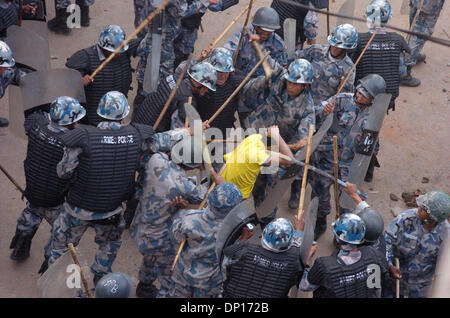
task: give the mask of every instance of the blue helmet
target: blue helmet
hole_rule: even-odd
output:
[[[207,87],[212,91],[216,91],[217,74],[215,69],[210,63],[206,62],[202,62],[192,65],[188,71],[188,75],[194,80],[199,83]]]
[[[366,10],[367,21],[372,24],[376,24],[377,21],[379,21],[383,24],[386,24],[392,17],[392,9],[390,3],[386,0],[375,0],[371,1]]]
[[[95,298],[127,298],[131,297],[134,286],[133,282],[129,275],[119,272],[110,273],[102,277],[98,282],[95,288]]]
[[[215,49],[214,50],[208,59],[208,62],[214,67],[216,71],[227,73],[228,72],[232,72],[234,71],[233,62],[233,57],[231,51],[225,48],[221,47]]]
[[[432,191],[422,195],[416,198],[417,205],[427,212],[430,216],[431,219],[439,223],[444,221],[450,217],[450,196],[443,192],[439,191]]]
[[[334,222],[332,224],[333,231],[338,241],[344,242],[350,244],[357,245],[361,244],[364,240],[366,230],[366,226],[364,222],[360,217],[355,214],[351,213],[347,213],[342,215]]]
[[[120,26],[116,25],[109,25],[103,29],[101,33],[99,38],[98,45],[102,48],[110,52],[114,52],[126,39],[125,33]],[[128,50],[129,46],[127,43],[118,53],[122,53]]]
[[[333,31],[328,37],[328,41],[330,45],[340,48],[345,49],[352,49],[356,48],[358,39],[358,33],[356,29],[353,25],[349,24],[344,24],[336,27]]]
[[[283,252],[287,250],[291,247],[294,234],[294,228],[292,224],[288,219],[282,218],[278,218],[267,225],[264,229],[261,240],[262,247],[266,249],[276,253]]]
[[[102,117],[111,120],[122,120],[128,115],[130,111],[130,107],[127,100],[126,96],[120,92],[116,91],[112,91],[105,94],[101,99],[98,106],[97,110],[97,114]]]
[[[9,46],[4,42],[2,41],[0,41],[0,67],[12,67],[15,65],[15,61],[13,57],[13,53]]]
[[[314,74],[313,72],[313,68],[309,61],[302,59],[297,59],[289,65],[288,72],[283,76],[289,81],[295,83],[309,84],[312,83]]]
[[[213,191],[209,194],[207,200],[208,206],[211,211],[215,213],[223,216],[229,212],[237,205],[242,202],[242,193],[236,185],[232,183],[223,183],[216,186]]]
[[[61,96],[56,99],[51,103],[50,110],[50,117],[52,121],[61,126],[70,125],[82,119],[86,115],[86,111],[84,107],[75,99],[71,97],[65,96]]]

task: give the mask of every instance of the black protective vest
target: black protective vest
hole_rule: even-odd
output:
[[[223,86],[216,86],[216,92],[210,91],[203,96],[196,96],[197,109],[203,121],[211,118],[214,114],[231,95],[239,84],[236,76],[231,75]],[[226,136],[226,129],[234,127],[235,116],[234,115],[237,110],[238,104],[238,98],[234,97],[231,101],[214,120],[211,125],[211,127],[215,127],[221,129],[224,139]]]
[[[13,25],[18,25],[18,10],[14,3],[11,3],[6,9],[0,8],[0,37],[3,38],[7,36],[7,28]]]
[[[288,251],[281,253],[275,253],[267,250],[260,246],[253,244],[248,244],[246,252],[240,261],[229,266],[227,272],[227,278],[224,284],[224,297],[233,298],[286,298],[291,287],[297,283],[301,273],[299,271],[300,266],[299,252],[298,248],[292,247]]]
[[[320,287],[313,293],[313,298],[372,298],[376,297],[376,288],[369,289],[367,285],[367,281],[370,274],[367,267],[372,264],[376,264],[380,266],[380,274],[383,275],[382,255],[376,252],[376,250],[368,246],[364,246],[359,248],[361,252],[361,259],[353,265],[338,264],[337,259],[338,250],[330,256],[317,259],[316,262],[321,262],[319,268],[321,269],[320,273],[311,271],[308,276],[308,281],[312,284],[320,283]],[[318,280],[319,275],[323,278]]]
[[[170,76],[165,79],[161,78],[157,91],[147,95],[142,103],[137,107],[135,109],[133,113],[131,122],[141,124],[152,126],[154,125],[171,93],[172,88],[175,84],[176,78],[175,76]],[[179,101],[178,99],[183,99],[183,95],[186,90],[181,87],[186,84],[182,82],[175,96],[163,118],[156,130],[158,132],[166,131],[170,129],[171,116],[178,107]]]
[[[400,77],[399,70],[400,56],[403,47],[406,47],[406,41],[398,34],[390,32],[386,34],[376,34],[371,44],[366,51],[357,66],[356,71],[355,84],[360,79],[370,74],[377,74],[383,77],[386,82],[387,93],[392,94],[392,100],[395,100],[399,94],[399,87]],[[372,34],[370,33],[360,33],[358,36],[358,45],[354,57],[355,62],[368,42]]]
[[[27,131],[28,139],[27,155],[24,163],[24,167],[26,182],[25,196],[32,205],[38,207],[54,207],[63,203],[65,195],[66,188],[68,181],[61,179],[57,176],[56,167],[63,157],[63,146],[62,137],[65,133],[57,133],[48,129],[49,120],[39,113],[35,113],[27,118],[28,123],[36,118],[34,122]]]
[[[89,124],[95,126],[104,119],[97,115],[97,110],[100,100],[107,92],[114,91],[118,91],[127,96],[132,80],[132,72],[131,63],[129,55],[124,53],[110,61],[96,76],[93,83],[85,87],[87,119]],[[83,50],[87,55],[89,67],[91,74],[102,62],[98,56],[97,46],[96,45]]]
[[[77,179],[69,190],[67,201],[73,205],[93,212],[104,213],[115,210],[122,202],[126,200],[135,189],[134,185],[136,172],[141,154],[142,143],[153,135],[151,127],[140,125],[129,125],[117,130],[105,130],[94,127],[78,128],[63,137],[67,147],[74,148],[80,147],[84,150],[79,156],[79,164],[77,168]]]
[[[182,26],[193,30],[199,28],[200,25],[203,17],[205,13],[197,13],[181,19],[181,22]]]
[[[276,0],[273,0],[271,7],[276,10],[279,15],[280,24],[281,28],[275,31],[280,37],[284,39],[284,34],[283,25],[286,18],[291,18],[296,20],[297,37],[301,42],[305,41],[306,37],[304,33],[304,20],[308,12],[308,10]],[[297,0],[296,2],[304,5],[308,5],[309,0]]]

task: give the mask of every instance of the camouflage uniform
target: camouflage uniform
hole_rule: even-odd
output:
[[[259,60],[252,43],[249,42],[249,35],[245,31],[237,59],[235,64],[236,74],[242,76],[246,76],[252,70]],[[285,66],[287,65],[287,48],[282,38],[275,33],[272,33],[268,39],[260,44],[262,51],[271,51],[270,56],[280,64],[280,65]],[[242,29],[241,29],[234,34],[234,35],[223,47],[231,51],[233,55],[235,54],[241,33]],[[252,75],[253,78],[265,74],[261,65]],[[255,34],[255,29],[253,25],[248,26],[249,31]]]
[[[200,297],[204,298],[209,297],[219,297],[222,291],[222,287],[223,277],[221,272],[218,258],[216,252],[216,245],[217,233],[221,222],[228,212],[235,206],[241,202],[242,196],[239,190],[234,184],[229,183],[225,183],[217,186],[208,197],[208,206],[202,210],[189,210],[185,211],[177,218],[174,221],[170,231],[171,238],[177,247],[186,238],[186,243],[172,274],[172,285],[169,291],[169,297]]]
[[[160,77],[166,77],[173,74],[175,57],[174,48],[175,39],[180,35],[181,29],[181,18],[186,17],[206,9],[209,5],[208,0],[202,0],[189,2],[185,0],[177,0],[170,3],[166,8],[164,12],[160,68]],[[137,80],[139,84],[143,84],[144,80],[146,66],[149,55],[150,57],[152,38],[151,34],[148,30],[147,33],[141,42],[138,48],[137,54],[140,58],[137,67]],[[144,17],[148,16],[154,9],[151,9],[150,0],[148,0],[148,6],[143,11]]]
[[[342,163],[342,152],[345,146],[346,139],[359,113],[359,109],[354,102],[354,94],[348,93],[341,93],[336,100],[335,104],[334,113],[329,115],[334,116],[333,124],[311,157],[311,164],[333,175],[334,175],[334,163],[333,136],[337,135],[338,147],[338,160]],[[319,196],[319,201],[318,216],[322,217],[331,213],[330,198],[330,186],[335,183],[329,179],[314,173],[307,175],[312,188],[312,197]],[[315,109],[318,122],[323,122],[326,117],[323,113],[324,106],[333,100],[334,96],[318,105],[317,104]],[[342,179],[342,172],[340,176]]]
[[[422,33],[430,36],[433,34],[436,23],[439,17],[441,11],[443,7],[445,0],[425,0],[421,11],[412,30],[414,32]],[[417,58],[419,54],[423,48],[425,44],[426,40],[419,38],[416,36],[412,35],[409,40],[408,45],[411,50],[411,54],[405,54],[405,64],[408,66],[417,64]],[[415,16],[420,5],[421,0],[410,0],[410,24],[412,23]]]
[[[188,177],[186,171],[180,166],[171,161],[167,155],[159,152],[153,155],[149,160],[145,160],[145,173],[142,180],[142,190],[138,194],[139,202],[133,222],[130,229],[131,236],[136,242],[140,252],[143,256],[143,261],[139,273],[139,281],[145,284],[152,284],[158,277],[162,288],[157,297],[164,297],[170,280],[170,267],[173,262],[175,254],[175,248],[169,238],[169,230],[172,224],[172,219],[178,212],[180,208],[172,206],[172,202],[176,197],[181,196],[191,204],[199,204],[207,191],[206,185],[196,185],[195,181]]]
[[[330,45],[322,44],[316,44],[318,45],[313,45],[304,50],[300,50],[296,51],[295,58],[300,58],[308,60],[313,65],[314,71],[314,80],[311,86],[311,94],[315,105],[333,96],[337,93],[339,87],[342,79],[349,73],[354,64],[350,57],[347,55],[342,59],[339,60],[332,57],[330,51]],[[349,79],[343,87],[343,92],[353,92],[354,90],[355,71],[354,70]]]
[[[258,77],[250,80],[244,87],[241,93],[241,97],[246,106],[252,111],[243,122],[244,126],[258,129],[268,127],[272,125],[278,125],[280,130],[281,137],[288,143],[295,143],[308,136],[308,131],[310,124],[315,125],[315,116],[313,100],[309,88],[306,88],[299,96],[292,98],[287,94],[286,87],[286,80],[284,76],[288,72],[280,65],[270,58],[270,62],[275,71],[269,80],[268,87],[265,82],[266,80],[264,75]]]
[[[99,246],[93,265],[91,267],[92,272],[97,276],[102,276],[111,271],[111,267],[116,257],[122,242],[121,236],[125,226],[125,222],[121,214],[123,208],[120,204],[115,210],[104,213],[97,213],[80,208],[70,204],[66,201],[63,205],[63,209],[59,217],[55,220],[52,232],[52,249],[49,264],[50,265],[54,262],[67,251],[67,244],[72,243],[77,246],[82,236],[89,226],[94,226],[96,232],[95,241]],[[64,179],[69,179],[79,164],[78,155],[82,152],[82,148],[70,148],[65,151],[62,161],[58,164],[57,169],[58,176]],[[159,151],[159,149],[170,149],[170,135],[168,132],[153,135],[153,141],[149,144],[145,141],[142,146],[142,152],[146,153],[149,149],[154,152]],[[110,130],[117,130],[121,128],[121,124],[114,122],[100,122],[97,127],[101,129]],[[110,220],[109,224],[105,224],[106,219]]]
[[[304,32],[306,39],[310,41],[314,41],[316,38],[318,34],[319,25],[319,14],[316,12],[312,11],[308,11],[307,15],[305,16],[304,23],[303,28],[304,26]],[[310,1],[310,6],[312,6],[311,2]]]
[[[63,9],[67,8],[71,4],[70,0],[55,0],[55,8],[58,9]],[[83,0],[85,6],[90,6],[94,4],[95,2],[95,0]]]
[[[440,247],[442,242],[449,238],[450,228],[448,221],[438,223],[434,229],[429,232],[423,227],[422,222],[417,216],[418,209],[411,209],[403,212],[392,221],[385,233],[386,245],[389,265],[394,266],[394,258],[398,257],[400,261],[400,268],[402,275],[400,291],[402,297],[406,296],[412,298],[423,297],[427,297],[435,272],[437,259]],[[390,297],[394,296],[395,289],[390,289]]]

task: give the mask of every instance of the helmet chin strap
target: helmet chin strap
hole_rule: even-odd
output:
[[[353,96],[355,102],[358,106],[366,108],[367,107],[369,107],[373,105],[373,102],[371,102],[367,104],[360,103],[357,99],[356,94],[354,94],[354,98]]]

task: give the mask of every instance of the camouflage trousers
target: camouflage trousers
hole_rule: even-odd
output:
[[[175,40],[174,47],[175,58],[181,60],[180,62],[185,60],[189,54],[194,52],[194,47],[198,37],[198,32],[199,28],[189,28],[182,26],[181,31]]]
[[[219,298],[222,293],[222,281],[220,281],[220,284],[216,284],[207,289],[203,289],[197,288],[190,286],[185,286],[172,281],[171,284],[168,295],[168,297],[173,298]]]
[[[162,37],[161,51],[160,66],[159,77],[166,77],[174,73],[175,52],[174,43],[180,32],[180,28],[176,25],[168,22],[164,25]],[[152,35],[149,31],[140,43],[136,53],[140,58],[136,71],[136,79],[139,84],[143,84],[146,70],[147,62],[151,62],[152,40]]]
[[[125,226],[125,222],[121,214],[110,217],[115,219],[112,223],[105,220],[95,221],[79,220],[63,210],[57,219],[55,220],[52,232],[52,248],[49,261],[49,266],[53,263],[68,250],[67,244],[71,243],[75,246],[77,246],[86,230],[92,225],[95,230],[95,242],[99,247],[94,260],[91,270],[95,275],[102,276],[112,271],[111,267],[116,257],[122,242],[121,236]]]
[[[63,209],[62,205],[54,207],[48,208],[40,207],[36,207],[27,202],[27,206],[22,212],[17,221],[17,230],[21,231],[23,235],[30,236],[34,236],[40,225],[44,218],[52,227],[54,222],[60,213]],[[46,257],[50,255],[51,236],[44,248]]]
[[[156,227],[149,223],[133,224],[130,229],[131,231],[131,236],[136,242],[140,252],[143,256],[142,263],[138,275],[138,280],[145,284],[151,284],[158,279],[160,283],[161,287],[158,293],[157,297],[167,297],[167,294],[170,283],[171,267],[175,257],[175,250],[171,242],[168,238],[171,221],[170,224],[164,224],[160,227]],[[163,239],[165,235],[168,239]]]
[[[144,8],[145,8],[144,0],[133,0],[135,16],[134,23],[135,28],[136,28],[143,22],[146,17],[144,16],[145,12]],[[148,27],[146,27],[140,32],[139,32],[137,37],[140,41],[144,38],[148,31]]]
[[[64,9],[71,5],[71,1],[69,0],[55,0],[55,8],[58,9]],[[90,6],[94,4],[95,0],[84,0],[82,1],[85,6]]]
[[[442,8],[441,8],[433,15],[420,12],[415,24],[412,30],[413,32],[422,33],[431,36],[433,33]],[[405,64],[408,66],[417,64],[417,58],[419,54],[423,48],[425,44],[426,40],[420,38],[416,36],[412,35],[409,40],[408,44],[411,50],[411,54],[405,53]],[[412,7],[410,14],[410,23],[412,23],[417,10]]]
[[[160,290],[158,291],[157,298],[164,298],[168,297],[168,293],[170,288],[171,282],[171,267],[173,263],[175,256],[173,252],[171,255],[143,255],[143,258],[141,266],[139,270],[138,277],[139,281],[145,284],[151,284],[158,279],[160,286]]]

